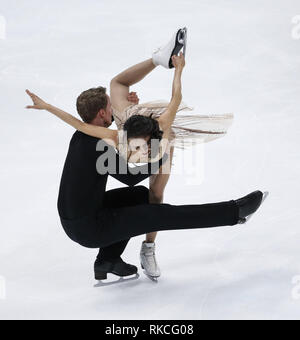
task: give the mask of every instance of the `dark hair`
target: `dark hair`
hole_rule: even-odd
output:
[[[150,116],[151,117],[147,117],[142,115],[134,115],[128,119],[125,123],[124,125],[124,129],[127,133],[127,138],[139,138],[150,137],[150,140],[155,139],[161,141],[163,135],[163,131],[161,131],[159,125],[158,121],[154,119]]]
[[[102,87],[93,88],[83,92],[77,99],[77,110],[84,122],[89,123],[93,121],[97,114],[101,109],[106,109],[108,102],[106,94],[106,88]]]
[[[160,129],[158,121],[151,117],[153,116],[147,117],[140,115],[134,115],[127,120],[124,125],[124,130],[127,134],[127,139],[132,138],[141,138],[150,137],[148,144],[151,148],[152,145],[151,152],[151,157],[155,157],[159,152],[159,143],[153,143],[153,140],[161,142],[163,133]]]

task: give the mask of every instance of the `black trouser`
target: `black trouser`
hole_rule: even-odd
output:
[[[157,231],[189,229],[217,227],[224,226],[237,225],[239,218],[238,207],[235,201],[229,201],[220,203],[200,205],[184,205],[178,206],[163,204],[146,204],[116,208],[105,208],[101,210],[97,216],[90,216],[75,220],[61,220],[65,230],[71,239],[85,247],[92,248],[97,248],[106,247],[139,235]],[[122,188],[122,195],[126,194],[138,197],[145,197],[149,195],[149,191],[146,187]],[[115,191],[116,200],[118,200],[118,191]]]
[[[104,206],[105,209],[123,208],[123,207],[134,206],[145,204],[149,204],[149,192],[143,187],[136,187],[134,188],[125,188],[108,191],[105,193]],[[99,252],[98,257],[99,260],[109,260],[118,259],[123,253],[130,239],[130,238],[105,247],[102,247]]]

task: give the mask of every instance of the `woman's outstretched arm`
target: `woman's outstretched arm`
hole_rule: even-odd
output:
[[[181,52],[180,56],[173,56],[172,59],[175,70],[173,83],[172,90],[172,98],[165,112],[161,115],[159,119],[159,123],[161,127],[164,132],[164,138],[168,138],[172,124],[173,124],[177,112],[182,100],[182,91],[181,78],[184,66],[185,66],[185,59],[183,53]]]
[[[31,98],[33,102],[33,105],[26,106],[27,109],[45,110],[53,114],[68,124],[75,128],[75,129],[93,137],[101,139],[105,139],[106,142],[111,145],[116,146],[118,138],[118,134],[117,130],[113,130],[106,128],[86,123],[82,121],[62,110],[47,103],[40,98],[36,95],[28,90],[25,91]]]

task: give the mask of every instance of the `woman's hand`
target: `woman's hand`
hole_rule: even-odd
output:
[[[26,90],[26,92],[30,97],[32,100],[34,105],[29,105],[25,107],[28,109],[44,110],[48,110],[47,109],[49,105],[36,95],[28,90]]]
[[[180,69],[182,70],[185,66],[185,58],[182,52],[181,52],[179,56],[174,55],[173,57],[172,55],[172,61],[173,65],[175,68],[176,69]]]
[[[131,102],[135,104],[139,104],[139,99],[136,92],[130,92],[127,98],[129,102]]]

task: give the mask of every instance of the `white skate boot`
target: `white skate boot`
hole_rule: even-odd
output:
[[[155,281],[156,281],[157,278],[161,276],[161,272],[160,269],[157,264],[155,253],[156,248],[155,243],[148,243],[144,242],[141,249],[140,256],[141,263],[142,269],[146,270],[145,271],[145,274],[151,279]]]
[[[182,48],[183,48],[183,53],[185,57],[186,52],[187,38],[187,28],[182,28],[184,29],[179,29],[173,36],[170,42],[166,45],[157,49],[153,54],[152,57],[153,62],[156,66],[160,65],[168,69],[170,69],[174,68],[172,61],[172,56],[174,55],[178,55]]]

